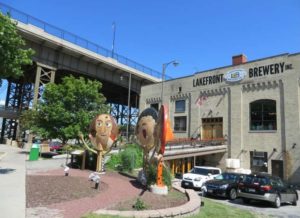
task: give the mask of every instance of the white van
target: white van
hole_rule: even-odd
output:
[[[191,170],[190,169],[189,173],[184,174],[182,179],[181,186],[181,187],[186,188],[191,188],[199,190],[201,190],[201,189],[203,185],[206,181],[214,179],[214,178],[222,173],[222,172],[220,168],[211,167],[207,166],[196,166]]]

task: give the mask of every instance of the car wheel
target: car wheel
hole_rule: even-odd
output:
[[[249,204],[250,203],[250,199],[246,198],[242,198],[242,199],[245,204]]]
[[[276,195],[275,200],[273,203],[273,205],[275,208],[279,208],[281,205],[281,200],[279,195]]]
[[[235,200],[237,197],[237,193],[236,189],[232,188],[229,193],[229,196],[230,200]]]
[[[292,202],[292,205],[295,206],[297,206],[297,196],[295,194],[294,199]]]

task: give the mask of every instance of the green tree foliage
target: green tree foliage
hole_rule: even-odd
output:
[[[109,108],[105,103],[106,99],[100,92],[102,85],[99,81],[86,80],[82,78],[77,79],[72,76],[63,78],[61,85],[52,83],[47,84],[41,100],[37,105],[37,108],[23,113],[21,119],[21,126],[30,127],[31,130],[44,138],[58,138],[65,143],[69,139],[78,139],[78,133],[81,132],[86,136],[88,133],[88,128],[91,121],[97,114],[108,113]],[[29,124],[22,124],[28,122],[26,121],[31,120]]]
[[[0,13],[0,78],[8,78],[10,77],[17,78],[23,75],[22,66],[25,65],[32,64],[31,57],[34,53],[32,49],[23,49],[25,45],[25,42],[17,32],[16,22],[12,21],[9,16],[6,16]]]

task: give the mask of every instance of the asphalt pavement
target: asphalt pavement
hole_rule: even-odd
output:
[[[45,170],[62,168],[62,171],[66,163],[66,159],[63,155],[61,159],[47,159],[36,161],[28,161],[28,150],[15,147],[3,144],[0,144],[0,218],[26,218],[26,174],[34,173],[36,171],[41,171]]]
[[[25,218],[26,206],[25,184],[26,166],[25,168],[26,153],[23,152],[22,149],[6,145],[0,144],[0,206],[0,213],[2,218]]]

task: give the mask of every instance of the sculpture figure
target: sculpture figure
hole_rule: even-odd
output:
[[[146,185],[149,174],[150,166],[154,161],[156,159],[161,158],[157,156],[157,155],[154,142],[155,141],[154,134],[156,123],[158,116],[157,111],[153,108],[148,108],[143,111],[142,112],[139,117],[138,120],[135,132],[140,145],[142,147],[143,151],[143,169],[144,170],[139,173],[139,178],[140,182],[144,185]]]
[[[96,154],[97,154],[97,162],[96,171],[99,172],[103,172],[104,170],[104,155],[108,153],[116,142],[117,137],[119,133],[119,130],[116,122],[114,118],[109,114],[101,114],[96,116],[93,120],[90,125],[89,132],[89,138],[94,148],[90,148],[84,140],[83,136],[81,134],[80,137],[83,142],[83,143],[88,150]]]
[[[140,114],[136,128],[136,135],[141,147],[143,148],[143,171],[139,173],[139,177],[138,178],[144,185],[157,182],[159,188],[163,187],[164,189],[163,194],[166,194],[167,190],[163,183],[162,179],[163,165],[163,155],[166,142],[167,138],[169,140],[173,137],[173,133],[170,130],[169,122],[166,122],[166,111],[163,105],[160,111],[159,117],[157,111],[153,108],[147,108]],[[150,170],[154,168],[155,170],[156,178],[151,178],[153,172]]]

